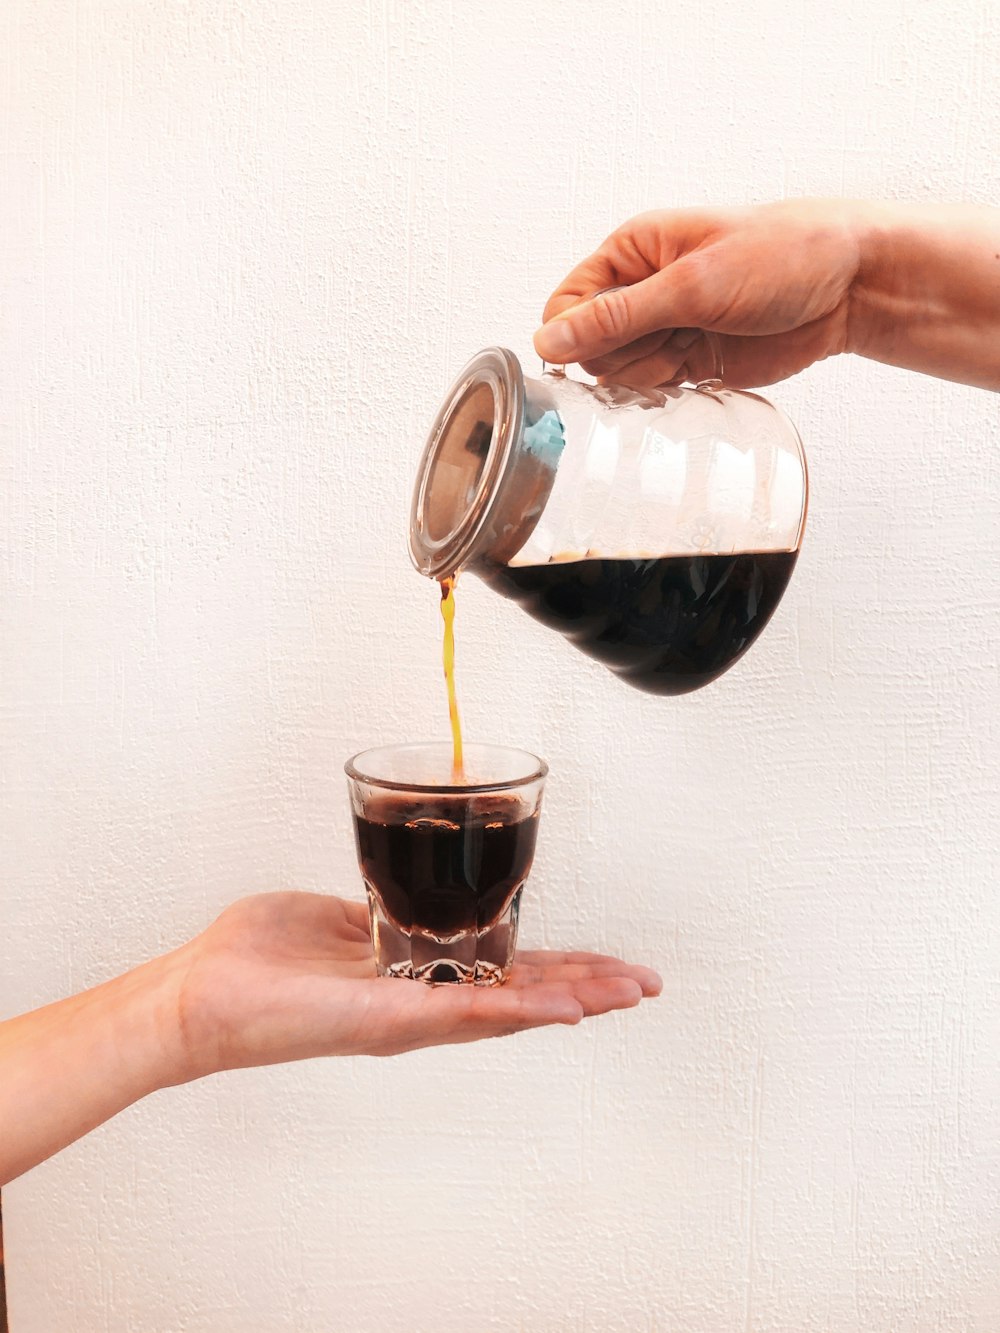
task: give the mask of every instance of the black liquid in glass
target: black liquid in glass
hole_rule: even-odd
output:
[[[520,605],[540,622],[560,631],[582,650],[603,663],[634,687],[654,694],[681,695],[709,684],[736,662],[762,632],[789,582],[798,552],[783,552],[671,556],[648,559],[586,559],[531,566],[494,566],[484,574],[491,586]]]
[[[484,932],[498,920],[530,870],[537,835],[538,817],[524,814],[525,805],[510,798],[478,796],[430,800],[415,810],[413,798],[388,799],[354,818],[362,874],[377,895],[389,920],[404,933],[415,931],[444,940],[475,931]]]

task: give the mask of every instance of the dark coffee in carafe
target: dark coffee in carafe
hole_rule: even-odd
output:
[[[601,662],[632,686],[652,694],[681,695],[709,684],[734,664],[753,643],[772,616],[794,568],[798,552],[765,552],[734,555],[676,556],[644,560],[603,559],[555,562],[536,566],[494,566],[482,574],[491,587],[516,602],[541,623],[559,631],[579,649]]]

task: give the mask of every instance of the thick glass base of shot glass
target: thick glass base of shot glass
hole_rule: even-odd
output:
[[[514,957],[523,884],[518,888],[499,917],[481,931],[474,930],[444,940],[423,932],[402,929],[390,920],[371,884],[366,882],[370,925],[378,975],[407,978],[430,984],[471,984],[487,986],[501,985],[507,979]]]

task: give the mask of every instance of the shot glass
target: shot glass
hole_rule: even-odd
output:
[[[431,743],[398,745],[366,750],[345,764],[353,811],[359,863],[366,888],[374,953],[379,974],[439,983],[501,984],[507,977],[515,951],[521,896],[533,859],[547,763],[527,752],[507,747],[467,744],[463,774],[454,776],[451,745]]]

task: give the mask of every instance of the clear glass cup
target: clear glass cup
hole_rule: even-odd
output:
[[[368,897],[370,925],[378,973],[433,983],[501,984],[507,977],[514,957],[522,891],[532,864],[547,764],[527,751],[474,743],[466,746],[463,780],[454,780],[450,743],[393,745],[361,752],[346,763],[360,868]]]
[[[774,405],[755,393],[726,389],[719,379],[639,393],[621,386],[584,384],[553,368],[535,378],[525,375],[515,354],[505,348],[487,348],[468,363],[447,393],[428,438],[413,492],[409,537],[411,557],[418,571],[437,580],[467,569],[637,688],[659,694],[682,694],[710,682],[738,660],[765,627],[792,574],[806,523],[808,481],[804,448],[795,427]]]

